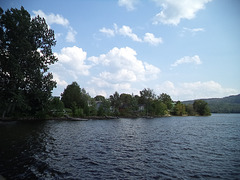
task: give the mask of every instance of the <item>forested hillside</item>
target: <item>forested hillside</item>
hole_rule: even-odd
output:
[[[202,99],[207,102],[210,108],[210,111],[213,113],[240,113],[240,93],[239,95],[235,95],[222,98],[218,98]],[[189,101],[184,101],[183,104],[192,104],[193,102],[193,100]]]

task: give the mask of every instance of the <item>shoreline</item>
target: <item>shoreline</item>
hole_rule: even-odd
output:
[[[188,117],[188,115],[178,116],[173,115],[157,116],[97,116],[79,117],[71,117],[67,115],[63,116],[65,117],[50,117],[44,118],[26,117],[22,117],[18,118],[14,117],[10,117],[0,118],[1,123],[2,122],[17,121],[26,121],[30,122],[41,121],[55,120],[64,121],[80,121],[97,120],[109,120],[125,118],[132,119],[136,119],[140,118],[147,119],[161,118],[172,117]],[[197,117],[200,115],[193,115]]]

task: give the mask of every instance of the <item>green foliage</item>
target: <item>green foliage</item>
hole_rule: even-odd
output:
[[[51,98],[50,98],[48,107],[49,115],[53,117],[60,117],[64,115],[64,105],[62,101],[61,101],[59,97],[53,97]]]
[[[94,98],[96,102],[97,101],[105,101],[105,97],[100,95],[99,95]]]
[[[173,106],[173,102],[171,98],[168,94],[164,93],[163,93],[157,98],[166,105],[168,110],[171,110]]]
[[[56,84],[51,73],[48,73],[48,65],[50,65],[57,61],[57,59],[52,52],[52,48],[56,43],[53,30],[49,29],[44,19],[38,16],[32,19],[29,13],[21,6],[21,10],[12,8],[4,12],[0,7],[0,63],[0,78],[1,82],[0,91],[0,102],[1,100],[0,111],[3,116],[37,116],[46,111],[46,107],[48,100],[51,96],[51,91],[56,85]]]
[[[120,114],[119,113],[119,109],[121,104],[120,100],[120,96],[118,92],[116,92],[112,95],[110,95],[110,102],[113,109],[113,113],[115,116],[119,116]]]
[[[97,114],[99,116],[105,116],[110,115],[110,101],[105,99],[104,97],[104,99],[101,103],[98,109]]]
[[[204,115],[209,115],[209,110],[207,106],[204,101],[196,101],[194,105],[185,105],[178,101],[173,106],[173,102],[171,98],[168,94],[162,93],[158,98],[155,94],[152,89],[144,89],[140,92],[140,96],[136,95],[132,95],[124,93],[120,94],[116,92],[107,99],[103,96],[99,95],[92,99],[85,90],[80,88],[80,86],[75,82],[71,83],[73,84],[67,86],[67,87],[62,94],[62,100],[66,108],[71,108],[72,112],[72,116],[78,117],[87,116],[107,116],[112,115],[126,117],[151,116],[163,116],[172,114],[177,116],[192,115],[197,115],[195,114]],[[199,111],[203,108],[203,112]]]
[[[150,115],[153,114],[153,110],[152,106],[153,100],[154,100],[156,96],[152,89],[151,89],[147,88],[149,89],[144,89],[141,91],[140,92],[140,96],[139,101],[141,105],[142,103],[145,107],[145,109],[146,115]]]
[[[240,94],[238,95],[234,95],[222,98],[217,98],[203,99],[204,101],[208,103],[209,108],[212,113],[240,113]],[[184,104],[193,104],[194,101],[185,101]]]
[[[61,95],[61,99],[64,104],[65,107],[67,108],[71,108],[75,106],[79,106],[80,104],[81,91],[80,86],[76,83],[78,82],[73,82],[70,86],[69,84],[65,90],[64,88],[64,91]]]
[[[160,101],[159,100],[155,100],[154,103],[154,114],[157,116],[163,116],[167,114],[167,105]]]
[[[202,116],[205,116],[210,115],[210,112],[207,102],[206,102],[202,100],[195,100],[193,104],[193,108],[196,112],[198,114]]]
[[[194,111],[193,104],[188,104],[186,105],[185,106],[186,112],[189,116],[193,116],[196,115],[196,112]]]
[[[173,109],[173,114],[177,116],[181,116],[186,115],[185,105],[183,104],[179,101],[177,101]]]
[[[73,115],[77,117],[78,116],[82,117],[85,116],[89,116],[90,114],[90,109],[88,105],[88,102],[89,104],[91,98],[90,97],[86,92],[85,89],[81,89],[77,82],[73,82],[72,84],[67,86],[67,87],[61,95],[62,97],[61,99],[64,104],[65,107],[68,108],[72,109],[72,111]]]

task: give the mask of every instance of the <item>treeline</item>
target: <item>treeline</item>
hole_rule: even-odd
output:
[[[93,98],[83,89],[75,82],[74,82],[68,86],[61,95],[61,99],[58,97],[54,97],[50,100],[49,107],[51,107],[50,114],[52,116],[61,116],[65,113],[71,116],[77,117],[100,116],[109,116],[132,117],[140,117],[144,116],[149,117],[176,115],[176,116],[199,115],[210,115],[210,111],[206,102],[201,100],[194,101],[194,104],[183,105],[180,101],[174,102],[168,94],[163,93],[158,96],[150,89],[144,89],[140,91],[140,95],[126,94],[124,93],[120,94],[116,92],[108,98],[99,95]]]
[[[208,103],[208,105],[211,111],[211,113],[240,113],[240,94],[236,95],[234,95],[226,97],[220,98],[215,98],[205,99],[201,99]],[[192,101],[185,101],[184,104],[191,104],[194,102]]]

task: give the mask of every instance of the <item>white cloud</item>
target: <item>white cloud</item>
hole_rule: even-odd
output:
[[[202,62],[199,57],[200,56],[196,55],[191,57],[190,56],[186,56],[174,62],[171,66],[175,67],[181,64],[192,63],[198,64],[196,65],[202,64]]]
[[[100,64],[104,67],[105,71],[100,74],[101,78],[114,82],[125,82],[142,81],[147,79],[151,79],[152,77],[160,72],[160,69],[152,65],[150,65],[139,60],[136,58],[137,52],[131,48],[128,47],[124,48],[120,48],[120,49],[115,47],[106,54],[103,54],[98,57],[90,57],[89,60],[91,60],[95,62],[95,64]]]
[[[89,87],[89,91],[88,91],[91,96],[102,95],[106,97],[112,94],[116,91],[119,92],[132,93],[133,88],[132,88],[130,83],[119,83],[117,82],[113,83],[109,82],[102,78],[98,77],[92,77],[91,81],[88,82]]]
[[[174,100],[189,100],[205,98],[216,98],[228,96],[230,95],[239,93],[237,90],[229,88],[225,88],[223,87],[218,83],[214,81],[210,81],[202,82],[201,81],[186,83],[179,83],[176,85],[172,82],[170,80],[156,86],[156,89],[158,93],[164,93],[162,92],[169,94],[172,98]],[[182,97],[181,98],[181,99],[178,98]]]
[[[39,10],[37,11],[33,10],[34,16],[40,15],[39,16],[44,18],[49,26],[52,24],[56,24],[61,25],[67,28],[68,30],[68,32],[66,36],[66,41],[69,42],[75,42],[75,37],[77,33],[70,25],[69,21],[67,20],[69,19],[67,19],[62,16],[58,14],[52,14],[54,13],[46,14],[41,10]],[[61,33],[56,33],[59,34]],[[60,37],[59,35],[58,37]]]
[[[86,65],[86,63],[85,62],[87,53],[82,50],[82,48],[79,48],[75,46],[71,47],[66,47],[62,48],[60,53],[56,53],[54,54],[58,57],[59,61],[58,63],[63,64],[68,68],[70,69],[77,74],[85,75],[89,75],[89,70],[91,67],[90,65]]]
[[[205,31],[204,28],[188,28],[184,27],[183,29],[184,31],[188,31],[192,33],[200,32],[204,32]]]
[[[153,22],[155,24],[161,23],[166,24],[178,25],[180,23],[181,19],[187,19],[189,20],[195,18],[197,12],[200,10],[205,8],[205,4],[211,1],[212,0],[183,0],[179,1],[175,0],[153,0],[155,1],[157,5],[161,6],[162,9],[160,13],[156,14],[156,15]]]
[[[61,80],[59,75],[57,73],[53,73],[53,80],[57,82],[57,86],[61,86],[66,87],[68,84],[65,80]]]
[[[75,42],[75,40],[76,42],[75,37],[77,33],[74,29],[70,27],[67,34],[66,39],[67,42]]]
[[[99,30],[101,32],[105,34],[109,37],[112,37],[116,35],[116,34],[121,35],[127,37],[128,37],[134,41],[139,42],[145,42],[155,46],[161,43],[163,43],[163,41],[161,37],[155,37],[154,34],[150,33],[145,33],[145,35],[142,39],[137,36],[137,34],[133,33],[131,27],[124,25],[120,28],[118,28],[117,24],[114,24],[114,29],[108,29],[104,27]]]
[[[149,43],[153,45],[158,45],[158,44],[163,42],[161,37],[157,38],[153,35],[155,34],[149,33],[145,33],[144,40],[144,41]]]
[[[46,21],[48,25],[55,24],[63,25],[64,26],[68,27],[69,25],[69,21],[65,18],[62,16],[58,14],[56,14],[56,15],[52,13],[48,14],[48,15],[43,12],[42,10],[38,10],[38,11],[33,10],[33,12],[35,16],[39,15],[40,17],[44,17],[44,18]]]
[[[118,5],[121,6],[125,6],[129,12],[130,11],[131,11],[135,9],[135,7],[138,2],[138,0],[118,0]]]
[[[108,89],[112,93],[117,90],[119,92],[118,88],[125,92],[133,93],[134,89],[130,87],[134,83],[139,83],[149,81],[157,78],[160,72],[159,68],[147,63],[137,59],[137,55],[136,51],[131,48],[127,47],[123,48],[119,48],[115,47],[105,54],[103,54],[98,57],[91,57],[87,59],[94,63],[97,68],[99,68],[99,72],[89,83],[92,85],[96,86],[96,88],[100,88]]]
[[[133,33],[131,28],[128,26],[121,26],[123,27],[119,29],[119,33],[124,36],[130,37],[133,41],[142,42],[142,41],[137,35]]]
[[[115,34],[114,30],[105,28],[104,26],[103,28],[99,30],[101,32],[105,34],[110,37],[115,36]]]
[[[137,80],[137,78],[134,72],[127,69],[121,69],[116,72],[111,72],[113,73],[107,72],[105,71],[100,73],[99,76],[102,78],[111,82],[124,82],[128,81],[129,82],[133,82]]]
[[[184,36],[186,34],[192,34],[190,35],[194,36],[198,33],[200,32],[204,32],[206,30],[203,28],[189,28],[183,27],[182,32],[181,30],[180,36]]]

